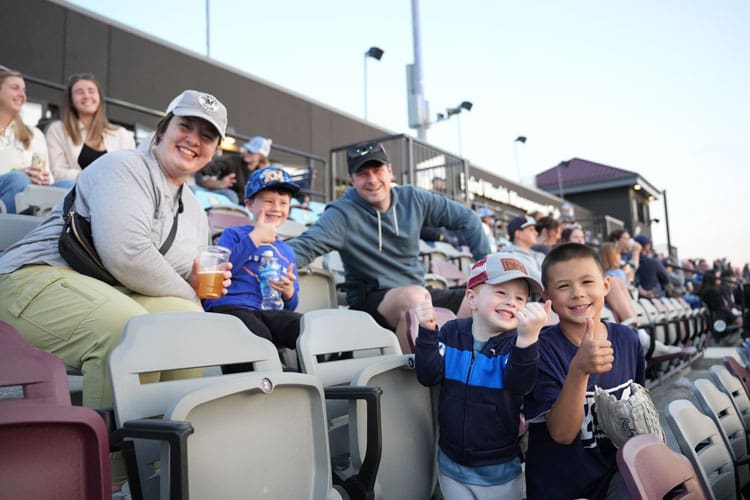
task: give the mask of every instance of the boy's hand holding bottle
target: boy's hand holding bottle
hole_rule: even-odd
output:
[[[520,310],[516,313],[517,327],[517,335],[516,346],[522,348],[527,347],[537,341],[541,330],[547,322],[551,309],[551,301],[547,300],[544,304],[537,302],[529,302]]]
[[[425,299],[416,306],[415,310],[419,324],[424,328],[430,330],[435,330],[437,326],[434,310],[430,294],[426,292]]]

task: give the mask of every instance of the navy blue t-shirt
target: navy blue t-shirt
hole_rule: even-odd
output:
[[[575,441],[569,445],[558,444],[550,437],[545,420],[545,416],[559,396],[572,360],[579,348],[565,337],[559,325],[543,331],[539,339],[539,361],[537,382],[533,390],[525,399],[525,415],[529,424],[529,439],[526,466],[527,500],[554,499],[568,500],[581,497],[594,499],[601,498],[606,494],[609,481],[616,470],[616,448],[597,425],[594,401],[594,387],[598,386],[620,399],[627,399],[630,395],[630,383],[635,382],[643,385],[645,381],[645,362],[637,334],[628,327],[613,323],[605,323],[614,352],[613,368],[608,373],[589,376],[581,430]]]

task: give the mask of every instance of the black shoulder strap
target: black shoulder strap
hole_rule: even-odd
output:
[[[62,211],[62,218],[66,220],[69,215],[70,211],[73,206],[76,196],[76,185],[74,184],[73,186],[65,196]]]
[[[179,207],[177,212],[174,217],[173,221],[173,225],[167,238],[159,250],[162,255],[166,254],[166,253],[172,245],[174,241],[176,234],[178,226],[178,220],[179,214],[183,212],[184,208],[182,198],[182,192],[184,184],[179,187],[177,194]]]

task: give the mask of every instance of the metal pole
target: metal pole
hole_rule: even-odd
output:
[[[462,139],[461,134],[460,117],[460,113],[456,115],[457,128],[458,136],[458,149],[459,157],[463,158],[462,151]]]
[[[518,176],[518,179],[519,185],[522,181],[522,179],[520,166],[517,147],[518,140],[514,141],[514,153],[517,172]]]
[[[367,94],[368,96],[367,85],[367,63],[368,55],[369,54],[365,53],[364,60],[364,116],[365,122],[367,119],[368,111]]]
[[[419,0],[411,0],[412,14],[413,46],[414,55],[413,74],[413,80],[417,102],[418,115],[419,117],[418,139],[422,141],[426,141],[426,131],[429,125],[429,119],[426,108],[425,103],[423,85],[421,48],[421,41],[419,25]]]
[[[665,224],[666,230],[667,241],[668,249],[668,255],[672,257],[672,249],[670,231],[668,211],[667,200],[667,193],[665,188],[662,192],[664,205]]]
[[[563,184],[561,170],[562,172],[562,164],[559,164],[557,167],[558,189],[559,187],[559,197],[564,200]]]
[[[205,4],[206,12],[206,56],[210,58],[210,7],[209,9],[210,0],[206,0]]]

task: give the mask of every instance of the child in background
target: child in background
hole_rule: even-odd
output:
[[[446,500],[497,498],[522,499],[522,480],[518,441],[521,402],[524,394],[531,390],[536,379],[538,355],[537,340],[551,308],[550,303],[527,303],[530,293],[539,293],[542,287],[517,256],[509,253],[494,253],[475,263],[472,268],[465,296],[472,310],[472,317],[449,321],[438,330],[429,294],[416,310],[420,326],[415,348],[415,361],[418,380],[425,386],[441,385],[439,411],[440,436],[438,461],[441,492]]]
[[[293,312],[297,306],[299,286],[295,266],[295,256],[293,250],[277,237],[276,230],[287,219],[292,197],[298,193],[299,188],[284,170],[274,165],[254,171],[245,187],[245,204],[253,215],[254,225],[229,227],[222,232],[217,245],[231,249],[232,283],[227,294],[218,299],[204,301],[204,310],[237,316],[255,334],[271,341],[278,347],[296,348],[296,340],[299,334],[300,314]],[[269,248],[282,266],[280,280],[271,280],[271,287],[280,292],[284,302],[284,310],[261,310],[262,297],[258,275],[262,253]]]
[[[630,395],[630,383],[645,384],[645,362],[637,334],[628,326],[600,321],[600,313],[610,286],[609,280],[595,251],[585,245],[570,243],[556,247],[547,255],[542,268],[543,295],[550,300],[560,319],[560,324],[547,330],[539,339],[539,371],[535,387],[525,400],[525,413],[529,426],[529,442],[526,460],[526,499],[629,498],[624,483],[617,472],[616,449],[597,424],[594,402],[594,387],[598,386],[619,399],[627,399]]]

